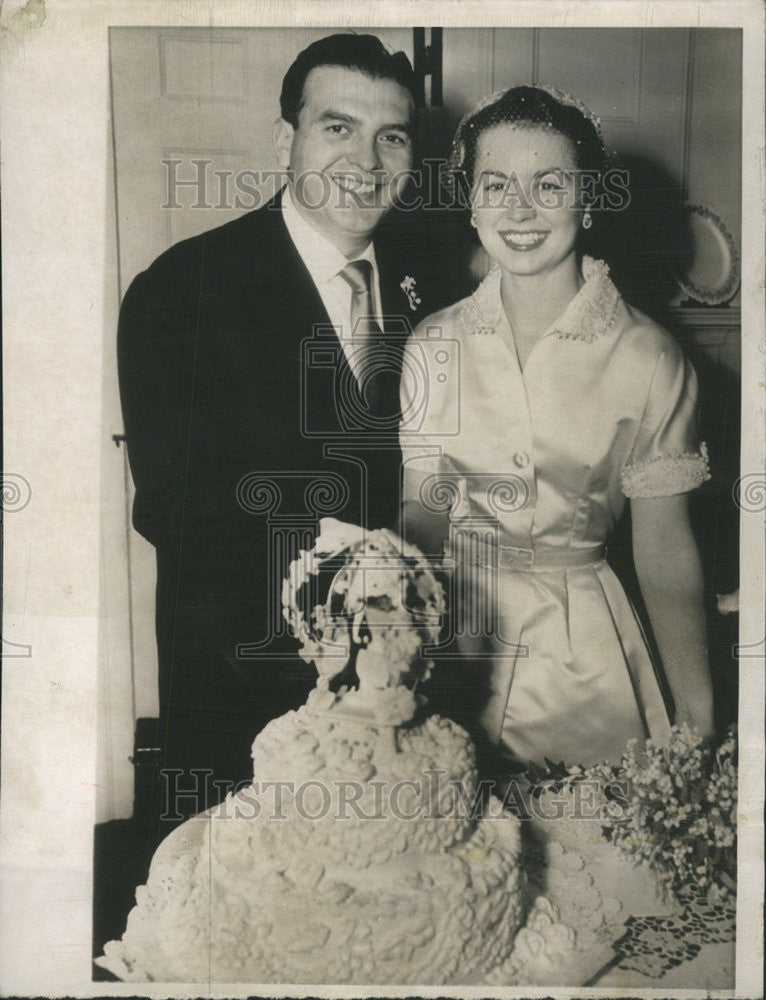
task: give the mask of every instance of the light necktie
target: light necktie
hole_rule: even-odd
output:
[[[360,396],[364,411],[382,428],[396,418],[395,407],[388,398],[392,386],[396,394],[398,388],[398,373],[396,365],[387,349],[383,333],[375,318],[371,285],[372,266],[369,260],[356,260],[348,263],[339,273],[350,286],[352,290],[350,315],[355,373],[358,379]]]

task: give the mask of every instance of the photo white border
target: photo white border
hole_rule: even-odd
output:
[[[743,394],[742,473],[754,474],[764,494],[764,192],[764,16],[761,2],[537,0],[474,0],[262,3],[245,0],[33,0],[3,4],[0,21],[1,62],[4,469],[29,482],[29,503],[5,516],[3,637],[4,671],[2,718],[2,796],[0,810],[0,989],[4,995],[93,996],[247,996],[256,988],[114,984],[91,980],[92,837],[95,814],[96,694],[100,608],[98,523],[101,498],[101,354],[105,328],[115,317],[116,281],[112,256],[108,41],[108,26],[363,26],[648,27],[743,27],[744,34],[743,206],[742,266]],[[742,577],[741,644],[749,649],[740,661],[741,803],[736,985],[734,997],[761,997],[763,953],[764,615],[764,516],[763,510],[742,514]],[[573,990],[434,989],[417,989],[422,996],[569,996]],[[360,989],[268,987],[263,995],[358,996]],[[412,996],[413,988],[365,990],[365,995]],[[588,996],[617,996],[613,990],[588,989]],[[630,991],[629,995],[668,995],[663,991]]]

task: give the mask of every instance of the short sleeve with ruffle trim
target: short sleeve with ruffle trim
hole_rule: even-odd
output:
[[[645,408],[630,455],[622,470],[620,480],[622,491],[627,498],[653,498],[685,493],[697,487],[710,478],[706,445],[699,441],[697,425],[697,381],[694,369],[675,344],[669,344],[658,357]]]

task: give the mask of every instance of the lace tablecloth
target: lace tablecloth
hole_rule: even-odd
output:
[[[616,965],[597,980],[598,985],[659,985],[677,988],[730,989],[734,987],[735,955],[735,900],[715,905],[708,904],[705,898],[691,896],[674,915],[630,917],[626,923],[625,934],[613,944],[620,957]]]

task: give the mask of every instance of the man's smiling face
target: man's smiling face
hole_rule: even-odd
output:
[[[370,77],[360,71],[337,66],[321,66],[313,69],[306,78],[297,129],[280,118],[275,129],[275,144],[280,165],[292,170],[292,191],[298,211],[343,253],[353,253],[364,247],[383,216],[387,213],[406,184],[412,164],[411,124],[413,107],[409,92],[393,80]]]

